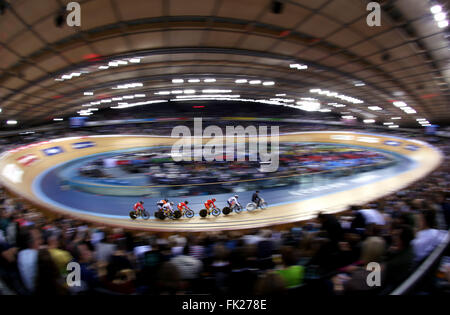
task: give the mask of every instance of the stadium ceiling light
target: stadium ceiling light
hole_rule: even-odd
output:
[[[184,95],[178,96],[175,98],[180,99],[192,98],[194,97],[199,99],[201,98],[205,99],[216,98],[240,98],[240,95],[220,94],[205,94],[203,95],[197,95],[193,96],[189,95]]]
[[[395,120],[400,120],[403,118],[401,117],[393,117],[390,119]]]
[[[376,122],[374,119],[366,119],[362,121],[366,124],[372,124]]]
[[[172,83],[177,84],[184,83],[184,80],[182,79],[174,79],[173,78]]]
[[[53,121],[62,121],[65,119],[61,118],[54,118]]]
[[[17,125],[18,123],[18,121],[16,120],[9,120],[5,123],[7,123],[7,125]]]
[[[405,102],[397,101],[392,103],[394,104],[393,105],[400,108],[402,107],[406,107],[408,106]]]
[[[171,94],[183,94],[183,91],[181,90],[175,90],[171,91]]]
[[[169,95],[172,93],[169,91],[162,91],[154,93],[156,95]]]
[[[381,107],[377,106],[371,106],[367,108],[373,111],[379,111],[383,110]]]
[[[442,7],[439,5],[435,5],[430,8],[431,13],[436,14],[440,13],[441,11],[442,13]]]
[[[100,70],[104,70],[109,69],[109,66],[100,66],[99,68]]]
[[[392,122],[385,122],[384,124],[385,126],[394,125],[394,123]]]
[[[128,62],[133,63],[140,63],[141,61],[141,59],[139,58],[133,58],[128,60],[130,61]]]
[[[199,83],[200,81],[200,79],[189,79],[188,82],[191,83]]]
[[[275,82],[273,81],[267,81],[262,83],[264,84],[262,85],[267,86],[271,86],[275,85]]]
[[[206,94],[210,93],[211,94],[230,93],[232,92],[232,90],[228,90],[212,89],[204,89],[206,90],[202,90],[202,93]]]
[[[353,116],[342,116],[343,119],[354,120],[357,118]]]
[[[149,101],[134,103],[130,104],[126,103],[120,103],[119,106],[110,107],[110,108],[115,109],[121,109],[138,106],[161,103],[168,102],[167,100],[151,100],[153,101]]]
[[[438,23],[438,27],[441,28],[445,28],[449,25],[449,21],[447,20],[442,20],[444,21],[439,21]]]
[[[249,81],[246,79],[239,79],[235,81],[235,83],[240,84],[246,83]]]
[[[295,64],[290,64],[290,68],[293,69],[304,70],[308,69],[308,66],[307,65]]]
[[[303,101],[299,101],[295,104],[300,105],[298,108],[302,110],[311,112],[315,111],[319,111],[321,109],[321,105],[319,102]]]
[[[185,95],[186,94],[195,94],[196,92],[197,91],[192,89],[188,89],[183,91]]]
[[[438,13],[434,15],[434,19],[438,22],[445,20],[447,15],[445,14],[447,13],[441,12],[439,13]]]
[[[345,101],[355,104],[360,104],[364,103],[364,101],[345,95],[338,94],[337,92],[332,92],[327,90],[315,89],[311,89],[310,92],[313,93],[317,93],[320,95],[325,95],[329,97],[333,97],[338,98]]]
[[[84,92],[84,96],[93,96],[94,94],[94,92]]]
[[[205,79],[204,82],[207,83],[212,83],[216,82],[216,79],[212,78],[207,78],[209,79]]]
[[[116,62],[109,62],[108,65],[110,67],[117,67],[120,65]]]
[[[287,95],[285,94],[277,94],[275,96],[280,97],[284,97]]]
[[[416,110],[412,109],[414,108],[409,107],[406,107],[402,108],[403,111],[408,114],[413,114],[417,113]]]
[[[399,125],[390,125],[389,128],[399,128]]]
[[[260,80],[253,80],[248,82],[250,83],[248,84],[255,85],[260,84],[263,82]]]
[[[135,94],[134,97],[139,98],[147,97],[146,96],[146,94]]]

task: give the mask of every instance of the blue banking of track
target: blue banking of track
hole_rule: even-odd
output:
[[[136,202],[142,200],[153,218],[156,210],[156,202],[166,196],[160,196],[156,198],[97,195],[73,189],[63,189],[60,174],[65,165],[81,160],[93,159],[106,154],[95,154],[67,162],[53,167],[40,174],[33,182],[33,190],[37,197],[49,204],[63,209],[70,212],[94,215],[109,218],[128,218],[128,214]],[[270,206],[276,206],[311,199],[338,192],[348,190],[384,179],[397,176],[414,168],[416,163],[403,156],[389,152],[398,159],[398,163],[391,167],[334,180],[321,186],[313,188],[305,188],[297,186],[292,186],[270,189],[261,189],[260,194]],[[185,200],[189,200],[189,207],[195,211],[197,217],[199,210],[204,208],[203,204],[208,199],[213,197],[217,199],[216,205],[220,208],[226,207],[226,200],[233,194],[222,194],[195,196],[182,196],[171,199],[175,204]],[[254,191],[239,192],[239,200],[244,207],[249,202]],[[113,152],[127,152],[131,150]],[[382,150],[374,150],[382,152]]]

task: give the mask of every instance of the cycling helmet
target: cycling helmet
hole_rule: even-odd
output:
[[[217,200],[214,198],[211,200],[214,202]]]
[[[143,205],[145,203],[142,201],[139,202]]]
[[[238,195],[234,195],[235,198],[239,198],[239,196]]]
[[[183,203],[187,204],[190,202],[186,201]]]
[[[169,202],[171,203],[169,204],[173,206],[175,204],[173,202]]]

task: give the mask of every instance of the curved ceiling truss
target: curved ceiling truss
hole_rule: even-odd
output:
[[[369,28],[366,23],[367,12],[363,0],[310,0],[284,1],[284,11],[280,14],[271,13],[271,1],[261,0],[201,0],[189,3],[177,0],[126,1],[112,0],[94,0],[80,1],[82,8],[82,28],[55,27],[54,20],[64,2],[57,0],[44,0],[37,2],[25,0],[18,3],[12,3],[0,20],[0,30],[6,24],[11,32],[0,33],[0,105],[4,119],[18,119],[28,123],[45,122],[57,115],[72,115],[86,104],[102,97],[114,97],[127,92],[111,89],[115,86],[139,81],[144,85],[130,92],[144,94],[150,100],[159,98],[158,91],[176,89],[229,89],[245,98],[270,99],[281,93],[296,101],[302,98],[317,98],[325,105],[333,101],[328,97],[311,93],[311,89],[321,89],[347,95],[365,102],[361,104],[343,103],[348,106],[377,117],[378,122],[386,121],[395,116],[401,116],[403,125],[410,125],[420,116],[436,123],[448,123],[450,116],[448,109],[449,93],[448,85],[450,68],[448,43],[446,31],[429,25],[431,19],[428,5],[422,4],[421,10],[405,8],[405,0],[385,1],[382,27]],[[172,78],[218,78],[214,84],[172,84]],[[140,57],[140,63],[100,70],[100,66],[116,60],[125,60]],[[273,86],[251,86],[233,82],[239,78],[276,82]],[[405,102],[418,113],[407,115],[399,108],[392,105],[395,100]],[[80,72],[84,73],[69,80],[57,81],[64,75]],[[291,69],[290,64],[308,65],[308,70]],[[374,105],[383,109],[375,112],[367,108]],[[93,91],[95,96],[83,96],[85,91]]]

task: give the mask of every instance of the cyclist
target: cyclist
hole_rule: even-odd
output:
[[[190,208],[186,205],[190,202],[186,201],[184,202],[182,202],[178,203],[177,207],[178,209],[182,214],[183,215],[185,210],[190,210]]]
[[[138,213],[141,211],[145,210],[143,206],[144,202],[142,201],[137,202],[134,206],[134,210],[137,214]]]
[[[163,199],[157,202],[158,209],[161,210],[163,207],[168,201],[167,197],[166,199]]]
[[[169,202],[167,201],[162,207],[163,212],[164,210],[165,215],[169,217],[170,216],[173,214],[173,202]]]
[[[259,195],[259,191],[256,191],[252,196],[252,203],[253,201],[256,205],[258,209],[260,206],[260,204],[262,200],[260,196]]]
[[[235,204],[240,205],[238,201],[239,196],[238,195],[234,195],[234,196],[229,198],[227,201],[228,204],[231,209],[233,209]]]
[[[216,200],[215,198],[211,199],[204,203],[206,210],[207,208],[208,214],[209,215],[210,215],[211,209],[217,208],[216,207],[214,203],[216,202]]]

